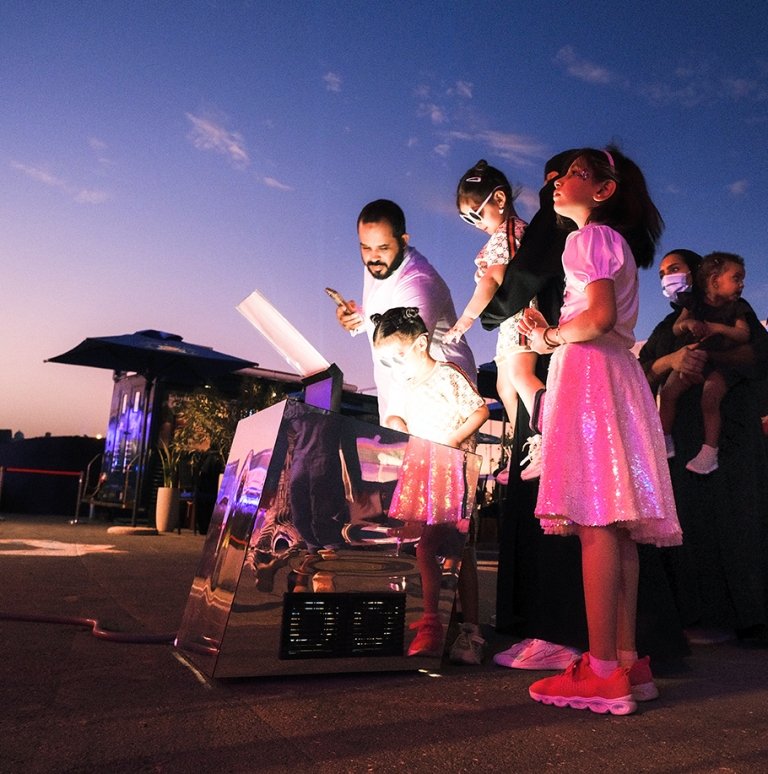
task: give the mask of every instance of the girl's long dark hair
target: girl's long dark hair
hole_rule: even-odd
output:
[[[629,245],[638,266],[645,269],[652,266],[657,245],[664,227],[664,222],[650,196],[644,176],[638,166],[614,145],[609,145],[606,150],[585,148],[575,152],[568,161],[568,166],[578,159],[582,159],[594,176],[596,182],[611,180],[616,181],[616,190],[613,195],[593,209],[587,222],[603,224],[611,227],[623,236]]]

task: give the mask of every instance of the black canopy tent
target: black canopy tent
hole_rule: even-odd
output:
[[[146,441],[148,407],[153,388],[158,380],[190,385],[199,384],[204,385],[217,378],[245,368],[253,367],[258,364],[219,352],[207,347],[184,342],[179,335],[152,330],[144,330],[131,334],[92,338],[88,338],[69,351],[44,361],[102,368],[118,372],[134,372],[145,378],[144,408],[139,439],[137,477],[132,509],[132,523],[135,527],[148,449]]]

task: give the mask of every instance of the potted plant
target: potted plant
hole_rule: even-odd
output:
[[[283,399],[285,394],[284,385],[243,378],[234,397],[210,386],[199,388],[189,394],[175,396],[172,408],[174,416],[173,444],[183,450],[191,464],[195,485],[194,508],[196,524],[202,534],[207,531],[221,481],[238,422],[244,418]]]
[[[163,478],[163,487],[158,487],[157,494],[155,518],[156,526],[159,532],[172,532],[178,524],[180,499],[179,478],[179,463],[182,453],[182,448],[174,443],[168,445],[162,441],[157,448],[161,463]]]

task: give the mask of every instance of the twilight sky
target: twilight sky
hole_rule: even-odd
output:
[[[617,142],[641,166],[666,224],[659,257],[672,248],[740,252],[747,264],[746,296],[762,319],[768,314],[768,209],[760,188],[768,175],[768,7],[763,0],[664,2],[489,0],[482,3],[450,2],[269,0],[5,0],[0,9],[0,426],[32,436],[95,434],[106,431],[112,384],[110,371],[42,362],[93,336],[116,335],[153,327],[281,371],[290,369],[234,307],[256,287],[361,389],[373,386],[368,343],[341,330],[323,288],[328,285],[359,302],[363,277],[354,224],[360,208],[373,198],[392,198],[405,209],[412,244],[429,258],[450,285],[459,312],[472,292],[473,259],[486,237],[457,218],[453,197],[461,173],[484,157],[524,188],[516,209],[527,220],[534,213],[545,159],[565,148]],[[655,268],[642,273],[639,339],[645,338],[666,311]],[[468,336],[479,364],[492,358],[496,337],[476,325]]]

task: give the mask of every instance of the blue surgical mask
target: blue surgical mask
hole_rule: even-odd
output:
[[[670,299],[673,303],[677,301],[680,293],[689,292],[691,288],[687,281],[687,273],[676,273],[667,275],[661,278],[662,291],[665,296]]]

